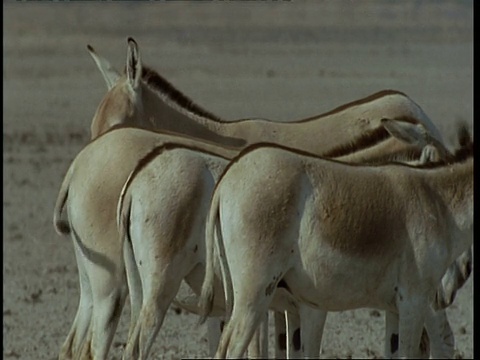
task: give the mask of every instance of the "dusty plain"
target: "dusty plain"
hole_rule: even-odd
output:
[[[226,119],[260,117],[284,121],[309,117],[383,89],[395,89],[405,92],[421,106],[439,128],[448,142],[452,143],[455,120],[463,119],[473,126],[473,1],[437,1],[276,1],[128,2],[71,2],[7,2],[3,4],[4,55],[3,82],[3,351],[3,359],[55,359],[69,329],[77,307],[79,292],[77,270],[71,239],[58,236],[52,227],[52,210],[61,181],[71,161],[89,139],[90,121],[106,89],[103,79],[86,50],[88,43],[120,69],[125,65],[126,36],[133,36],[139,43],[142,59],[201,106]],[[384,314],[370,308],[329,314],[323,340],[322,358],[377,358],[383,355]],[[196,316],[171,307],[152,351],[152,360],[207,357],[206,327],[196,325]],[[456,358],[473,358],[473,275],[459,293],[448,313],[456,338]],[[127,303],[109,356],[120,360],[129,320]],[[273,329],[270,325],[270,344],[273,345]]]

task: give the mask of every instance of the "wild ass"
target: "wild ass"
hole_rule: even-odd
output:
[[[173,144],[163,144],[139,160],[135,168],[130,174],[121,192],[118,204],[117,219],[121,241],[124,245],[124,255],[131,296],[144,300],[134,331],[127,342],[124,359],[146,359],[167,311],[178,290],[183,279],[199,294],[203,278],[205,259],[205,223],[214,187],[220,175],[226,167],[232,153],[207,153],[196,148],[188,148],[183,145]],[[412,144],[425,144],[426,132],[419,126],[392,120],[385,120],[384,124],[393,136],[398,136]],[[326,313],[303,309],[309,313],[310,322],[318,320],[312,328],[312,343],[307,344],[307,356],[318,356],[322,330]],[[417,162],[424,146],[417,148],[404,146],[404,151],[393,154],[396,161]],[[343,157],[343,161],[349,161],[362,151],[361,144],[357,144],[357,151],[349,157]],[[439,317],[446,328],[450,330],[445,314],[441,313]],[[387,161],[376,153],[371,155],[373,161]],[[291,312],[298,317],[298,308],[294,308]],[[141,289],[142,293],[134,294],[135,289]],[[267,357],[269,353],[263,353],[263,358]]]
[[[227,305],[231,317],[221,337],[216,357],[241,357],[259,319],[259,315],[269,308],[275,288],[281,287],[296,300],[323,310],[338,311],[363,307],[372,307],[399,314],[399,356],[416,357],[424,320],[429,333],[435,332],[436,324],[430,304],[434,301],[436,289],[447,269],[458,256],[472,245],[473,215],[473,143],[466,141],[452,163],[440,162],[417,168],[398,164],[378,166],[358,166],[312,156],[300,151],[272,145],[255,145],[245,150],[233,160],[222,175],[215,189],[206,227],[207,253],[206,275],[202,290],[202,307],[207,315],[213,303],[215,271],[222,274]]]
[[[385,91],[343,106],[315,118],[284,124],[254,119],[227,123],[199,107],[152,70],[142,66],[137,46],[133,39],[129,39],[127,59],[126,74],[120,75],[107,60],[99,56],[89,46],[89,51],[103,75],[109,90],[98,107],[91,124],[91,138],[95,139],[113,127],[124,124],[146,128],[162,128],[240,148],[257,141],[260,133],[264,139],[288,144],[323,154],[333,152],[337,155],[354,151],[348,144],[363,136],[377,134],[377,141],[371,144],[372,149],[391,142],[396,143],[383,130],[377,120],[382,116],[405,119],[414,123],[424,125],[431,137],[441,145],[441,139],[435,127],[417,104],[400,92]],[[88,354],[91,350],[99,359],[106,356],[117,322],[116,316],[104,315],[92,318],[92,313],[119,314],[122,308],[125,291],[125,282],[123,262],[116,235],[115,208],[121,188],[137,161],[156,145],[155,141],[131,140],[129,149],[123,149],[121,143],[108,152],[109,170],[92,162],[81,165],[74,160],[60,190],[54,213],[55,227],[60,234],[68,234],[73,227],[76,232],[71,235],[83,241],[75,242],[81,294],[79,305],[74,322],[61,351],[60,358],[76,356],[82,346]],[[69,225],[61,220],[61,213],[66,203],[69,209]],[[138,306],[134,299],[131,318],[135,319]],[[110,265],[107,271],[97,264],[99,260]],[[102,254],[102,256],[85,257],[83,252],[87,250],[92,254]],[[101,186],[92,181],[81,182],[85,178],[97,179]],[[92,333],[101,334],[91,344]],[[319,141],[320,134],[330,135]],[[93,156],[103,158],[101,153]],[[119,141],[126,141],[119,135]],[[112,173],[119,178],[113,179]],[[88,209],[89,213],[82,213]]]

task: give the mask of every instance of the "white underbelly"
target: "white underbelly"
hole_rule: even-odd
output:
[[[380,256],[367,259],[342,254],[334,250],[327,248],[308,256],[302,256],[302,266],[298,266],[286,274],[284,278],[294,296],[303,302],[327,311],[338,311],[366,307],[371,307],[381,309],[395,309],[395,298],[398,275],[398,263]]]

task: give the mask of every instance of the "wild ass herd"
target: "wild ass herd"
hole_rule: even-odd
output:
[[[54,224],[58,233],[72,235],[80,282],[80,299],[75,319],[60,352],[59,359],[106,359],[127,295],[131,302],[130,327],[123,358],[146,359],[172,301],[208,321],[210,353],[218,357],[267,357],[267,311],[275,311],[276,358],[319,357],[322,334],[327,312],[367,307],[385,310],[385,357],[453,357],[454,339],[445,311],[470,274],[472,265],[473,217],[473,140],[463,125],[458,128],[458,149],[451,153],[436,127],[420,107],[404,93],[387,89],[308,119],[280,122],[256,118],[226,121],[203,109],[151,69],[142,65],[137,43],[129,37],[125,73],[119,73],[89,45],[88,49],[109,88],[97,109],[91,124],[91,140],[72,162],[61,185],[54,211]],[[182,279],[186,282],[197,296],[176,299]],[[66,207],[69,216],[61,216]]]

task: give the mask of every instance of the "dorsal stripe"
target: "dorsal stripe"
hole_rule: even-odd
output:
[[[176,88],[168,81],[152,69],[144,65],[142,68],[142,80],[155,91],[160,92],[173,102],[197,115],[216,121],[222,121],[224,120],[201,107],[188,97]]]
[[[252,120],[250,119],[242,119],[227,121],[208,111],[201,107],[175,87],[167,80],[150,67],[143,65],[142,70],[142,79],[149,87],[167,97],[181,107],[186,109],[199,116],[223,123],[231,123]],[[339,106],[322,114],[294,121],[290,121],[286,123],[299,123],[306,122],[329,116],[343,111],[352,107],[368,103],[386,96],[393,95],[400,95],[406,97],[408,96],[404,93],[396,90],[386,89],[367,96]],[[414,123],[418,123],[417,119],[405,117],[397,120],[401,120]],[[274,120],[262,119],[264,121],[272,121]]]
[[[320,155],[323,157],[333,158],[348,155],[360,151],[377,144],[388,139],[392,137],[390,133],[382,126],[379,127],[368,132],[363,134],[359,137],[346,144],[341,144],[326,152]]]

